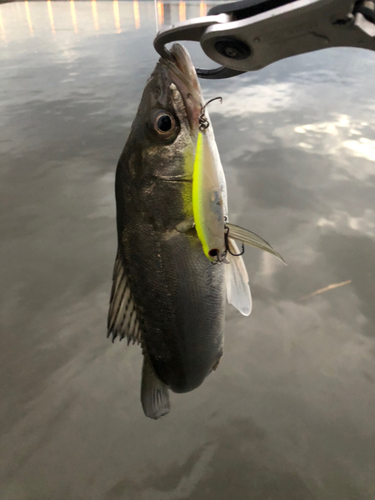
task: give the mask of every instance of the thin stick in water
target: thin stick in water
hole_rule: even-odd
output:
[[[353,280],[348,280],[343,282],[331,284],[326,287],[319,289],[312,293],[307,295],[300,298],[300,300],[305,300],[312,297],[325,292],[351,283],[352,281]]]

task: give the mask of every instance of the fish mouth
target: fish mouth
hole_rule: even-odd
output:
[[[178,68],[185,77],[198,96],[201,97],[201,90],[196,71],[189,54],[185,48],[179,43],[175,43],[172,47],[170,52],[175,61],[175,63]]]
[[[168,72],[170,80],[174,83],[182,96],[192,129],[197,129],[199,116],[201,114],[203,105],[203,97],[198,78],[195,68],[188,52],[180,43],[174,43],[170,51],[172,60],[162,59],[160,61],[166,68]]]

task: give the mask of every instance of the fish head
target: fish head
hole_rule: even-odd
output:
[[[180,44],[173,44],[171,51],[173,61],[160,59],[146,85],[131,132],[133,137],[132,145],[133,149],[138,149],[141,156],[136,163],[134,177],[147,177],[151,176],[167,180],[174,177],[192,178],[193,172],[195,151],[199,129],[199,117],[202,111],[203,98],[194,66],[187,51]]]
[[[155,179],[166,181],[189,181],[180,190],[180,198],[176,199],[173,211],[186,220],[194,219],[195,227],[205,255],[212,262],[223,261],[225,256],[224,223],[227,213],[226,188],[225,178],[211,124],[195,69],[189,54],[183,46],[176,43],[171,48],[171,59],[160,59],[146,85],[128,143],[130,152],[129,169],[137,190],[137,194],[149,207],[151,197],[154,204],[148,211],[157,213],[164,218],[166,211],[160,208],[170,204],[172,188],[160,190],[155,186]],[[200,122],[203,116],[206,121],[205,131],[200,130]]]

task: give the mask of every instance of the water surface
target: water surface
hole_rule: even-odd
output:
[[[218,370],[198,389],[186,395],[171,395],[172,412],[157,422],[144,418],[139,399],[142,356],[139,348],[106,341],[106,318],[116,244],[114,189],[114,168],[124,145],[146,81],[158,58],[151,44],[156,31],[154,3],[145,2],[19,2],[0,5],[0,191],[0,286],[1,331],[0,368],[0,496],[2,500],[80,499],[199,500],[238,498],[256,500],[375,500],[375,142],[374,53],[350,49],[332,49],[287,60],[228,81],[202,82],[206,99],[221,95],[224,104],[212,103],[210,111],[227,176],[231,220],[264,236],[287,259],[288,267],[253,248],[245,253],[254,299],[253,315],[246,319],[231,307],[227,308],[225,355]],[[156,4],[159,24],[204,14],[209,6],[203,3]],[[191,42],[188,47],[199,64],[207,62]],[[312,295],[332,284],[347,284]]]

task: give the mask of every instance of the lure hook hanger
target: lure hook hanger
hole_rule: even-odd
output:
[[[242,248],[241,252],[237,254],[232,252],[230,249],[229,243],[228,238],[229,240],[229,229],[226,225],[225,228],[225,232],[224,237],[225,245],[225,249],[222,257],[220,257],[220,253],[218,251],[216,258],[217,256],[217,261],[212,264],[217,264],[222,263],[229,264],[230,262],[226,259],[227,253],[228,253],[234,257],[238,257],[242,256],[245,252],[245,247],[243,241],[242,244]],[[225,216],[225,220],[227,219]]]

